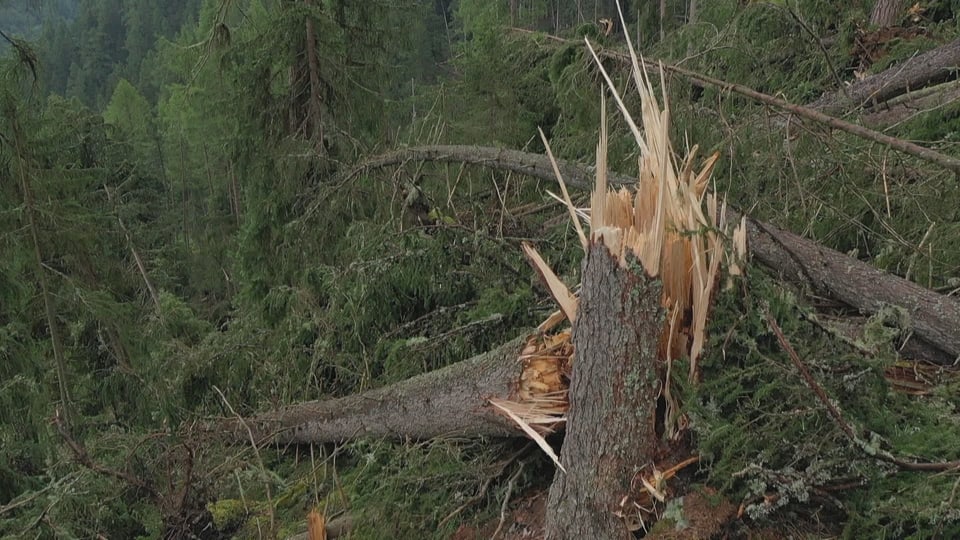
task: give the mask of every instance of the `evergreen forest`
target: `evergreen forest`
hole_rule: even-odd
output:
[[[659,453],[626,479],[624,497],[591,512],[614,522],[621,538],[960,538],[960,4],[960,0],[334,0],[0,0],[0,538],[398,538],[558,538],[550,486],[564,473],[543,446],[561,452],[565,429],[552,425],[535,436],[485,415],[446,396],[475,389],[498,353],[515,363],[525,339],[554,316],[559,281],[575,292],[586,271],[576,208],[590,207],[595,174],[636,181],[646,151],[626,114],[649,106],[636,66],[661,102],[677,164],[712,171],[707,188],[747,221],[747,260],[716,278],[699,359],[682,355],[663,372],[639,375],[664,391],[651,397],[651,413],[679,428],[657,433]],[[680,236],[714,233],[729,247],[734,234],[706,226]],[[531,245],[549,265],[556,281],[528,260]],[[361,419],[324,436],[343,414]],[[649,444],[606,432],[626,448]],[[435,427],[448,414],[459,422],[452,429]],[[406,409],[408,390],[425,409]],[[381,429],[377,415],[400,418]],[[559,455],[570,472],[580,464]]]

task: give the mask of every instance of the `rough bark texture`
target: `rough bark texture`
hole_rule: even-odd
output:
[[[663,70],[680,74],[691,80],[745,96],[757,102],[766,104],[791,113],[803,119],[812,121],[856,136],[863,139],[873,141],[898,151],[906,153],[921,159],[938,165],[960,174],[960,159],[919,145],[909,141],[891,136],[829,115],[813,106],[802,106],[793,104],[776,97],[759,92],[748,87],[719,80],[676,66],[663,64]],[[912,62],[901,69],[905,71],[911,66]],[[952,73],[956,68],[954,67],[946,74]],[[854,102],[859,101],[850,94]]]
[[[896,97],[870,109],[860,117],[863,124],[875,129],[888,127],[911,118],[917,115],[952,103],[960,99],[960,81],[952,81],[905,94]]]
[[[423,374],[394,385],[337,399],[301,403],[276,411],[265,413],[244,422],[234,419],[229,420],[214,430],[228,433],[238,440],[249,440],[251,430],[254,441],[299,444],[337,442],[358,437],[426,439],[445,436],[517,436],[522,432],[503,417],[493,411],[486,400],[493,397],[508,399],[519,378],[521,368],[517,360],[524,340],[519,337],[491,351],[442,369]]]
[[[880,73],[868,77],[847,87],[845,92],[831,92],[806,106],[827,114],[839,114],[881,103],[902,94],[957,77],[957,66],[960,65],[960,38],[893,66]]]
[[[825,94],[815,101],[799,109],[807,109],[830,115],[841,115],[860,108],[869,108],[906,93],[957,78],[960,61],[960,40],[955,40],[888,68],[884,71],[853,82],[845,88]],[[691,84],[696,87],[714,86],[745,95],[756,100],[761,94],[741,86],[710,78],[676,66],[662,64],[665,70],[675,72],[687,77]],[[633,65],[630,55],[614,49],[603,49],[597,52],[602,57],[622,64]],[[648,75],[659,77],[659,65],[655,60],[647,59],[641,65]],[[554,36],[547,36],[553,41],[568,44],[579,44],[580,42]],[[771,105],[781,107],[787,102],[778,103],[767,101]],[[821,40],[825,45],[828,37]]]
[[[231,419],[215,427],[215,432],[226,432],[241,440],[248,440],[247,426],[256,440],[285,443],[318,443],[338,441],[360,436],[429,438],[444,435],[511,436],[520,434],[510,423],[490,410],[486,400],[491,397],[510,398],[520,370],[517,359],[522,340],[514,340],[490,352],[392,386],[334,400],[304,403],[264,414],[243,422]],[[909,357],[940,363],[953,363],[960,355],[960,300],[937,293],[774,226],[748,218],[748,240],[753,258],[811,293],[834,298],[870,315],[889,304],[904,307],[912,319],[912,335],[901,352]],[[413,160],[433,160],[471,163],[523,173],[549,181],[555,181],[548,159],[541,155],[491,148],[467,146],[438,146],[406,149],[366,161],[364,167],[381,167]],[[569,186],[587,189],[592,185],[593,168],[564,161],[559,165]],[[627,176],[610,176],[612,186],[635,181]],[[568,464],[580,461],[566,456]],[[575,380],[573,394],[579,394]],[[585,377],[583,385],[592,379]]]
[[[874,26],[887,27],[895,25],[903,15],[905,10],[908,5],[910,0],[876,0],[871,16],[870,24]]]
[[[570,390],[570,407],[560,459],[568,471],[557,471],[550,489],[546,520],[546,538],[551,539],[589,538],[594,539],[630,539],[632,535],[622,520],[615,515],[624,496],[629,493],[634,476],[639,468],[655,459],[659,446],[656,430],[656,407],[661,381],[658,371],[657,344],[664,321],[660,306],[661,286],[659,281],[646,278],[640,268],[621,268],[604,245],[592,244],[584,262],[580,302],[572,338],[576,350]]]
[[[913,349],[926,360],[943,363],[960,358],[960,302],[955,298],[939,294],[907,280],[883,272],[869,265],[791,233],[754,220],[747,220],[750,251],[753,257],[772,269],[776,269],[784,279],[809,287],[821,294],[855,307],[867,313],[875,313],[885,306],[895,305],[904,308],[909,314],[911,319],[913,336],[909,339],[920,341]]]
[[[900,277],[882,272],[870,265],[768,224],[749,219],[748,242],[754,259],[810,288],[811,292],[839,300],[864,313],[872,314],[885,304],[906,307],[912,315],[914,336],[909,354],[940,363],[951,363],[960,355],[960,300],[933,292]],[[371,168],[400,164],[409,160],[461,162],[517,172],[552,182],[556,181],[548,158],[542,155],[480,146],[426,146],[403,149],[367,160],[354,173]],[[561,159],[558,163],[567,185],[585,190],[593,187],[594,168]],[[635,182],[633,178],[613,174],[610,178],[611,186]]]
[[[553,184],[557,181],[550,162],[546,156],[532,153],[500,148],[463,145],[428,145],[401,149],[369,158],[360,163],[346,175],[345,179],[349,179],[369,170],[401,164],[409,160],[465,163],[473,165],[489,167],[494,169],[514,172],[549,181]],[[576,163],[559,160],[558,163],[561,173],[568,184],[584,188],[593,187],[593,169]]]

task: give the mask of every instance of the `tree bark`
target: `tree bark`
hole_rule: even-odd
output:
[[[791,113],[803,119],[810,120],[864,139],[876,142],[926,161],[933,163],[960,174],[960,159],[914,143],[906,140],[897,138],[833,116],[824,112],[826,104],[816,103],[807,106],[797,105],[742,85],[726,82],[674,65],[662,63],[658,64],[648,60],[643,62],[642,68],[649,74],[653,70],[656,74],[661,69],[684,76],[693,83],[702,86],[710,86],[742,95],[760,103],[772,106]],[[960,57],[960,40],[957,40],[958,46],[956,50],[939,48],[940,54],[935,58],[927,58],[934,66],[933,73],[928,69],[923,69],[924,79],[928,84],[938,82],[932,75],[942,75],[947,78],[956,71],[957,61]],[[862,101],[848,90],[839,92],[841,102],[839,106],[841,111],[848,110],[850,103],[860,107],[872,98],[875,102],[884,101],[875,94],[866,95]],[[621,52],[602,50],[599,55],[628,63],[632,62],[629,56]],[[916,60],[883,73],[890,73],[891,78],[900,79],[896,71],[912,71]],[[909,86],[901,89],[899,93],[909,90]],[[953,63],[944,64],[949,58]],[[897,93],[883,98],[888,99]],[[566,42],[570,40],[559,39]]]
[[[523,433],[507,419],[496,412],[488,403],[489,398],[510,399],[522,371],[518,358],[526,336],[509,341],[493,350],[441,369],[423,374],[390,386],[331,400],[306,402],[244,420],[230,419],[213,428],[213,432],[226,433],[238,440],[250,440],[288,444],[317,444],[342,441],[361,437],[426,439],[443,436],[490,437],[518,436]]]
[[[824,95],[807,106],[827,114],[836,115],[863,108],[868,108],[905,93],[956,78],[958,66],[960,66],[960,38],[893,66],[880,73],[872,75],[847,87],[846,92],[836,91]]]
[[[736,92],[751,98],[804,116],[802,109],[833,116],[845,114],[861,108],[868,109],[903,94],[950,80],[956,79],[960,62],[960,38],[893,66],[882,72],[852,83],[847,88],[827,93],[805,106],[793,105],[741,86],[710,78],[682,68],[664,64],[664,69],[684,75],[696,87],[712,86]],[[613,49],[603,49],[597,53],[602,57],[630,65],[632,61],[629,55]],[[659,78],[659,68],[655,60],[646,60],[641,67],[650,75]],[[581,43],[568,39],[551,36],[552,40],[562,43]],[[813,120],[822,121],[830,116],[821,116]],[[862,128],[856,135],[865,136]],[[835,125],[839,129],[850,130]],[[788,105],[797,111],[783,106]]]
[[[409,160],[463,163],[487,167],[498,170],[514,172],[555,183],[556,179],[549,159],[543,155],[509,149],[467,145],[430,145],[404,148],[368,158],[343,175],[340,181],[346,181],[372,169],[382,168],[401,164]],[[567,183],[584,189],[593,188],[593,168],[576,163],[558,160],[560,171]]]
[[[898,306],[906,310],[910,317],[912,328],[904,329],[905,333],[913,331],[911,353],[921,359],[939,363],[953,363],[960,355],[960,301],[952,297],[939,294],[910,281],[883,272],[867,264],[783,230],[752,219],[747,219],[747,230],[750,253],[764,265],[778,272],[781,277],[868,313],[875,313],[885,306]],[[740,219],[737,211],[730,211],[733,219]]]
[[[910,0],[876,0],[871,16],[870,23],[873,26],[885,27],[894,26],[902,16]]]
[[[769,224],[749,219],[748,238],[751,253],[755,260],[809,288],[811,292],[837,299],[864,313],[873,314],[884,304],[902,306],[908,309],[912,317],[914,336],[911,354],[938,363],[952,363],[960,354],[960,300],[931,291],[905,279],[879,271],[867,263],[852,258]],[[549,159],[544,155],[479,146],[426,146],[402,149],[366,160],[349,174],[347,178],[373,168],[401,164],[409,160],[459,162],[515,172],[552,182],[556,181]],[[558,159],[559,168],[567,185],[585,190],[593,188],[594,168]],[[610,176],[610,185],[622,185],[635,182],[633,178],[622,176]]]
[[[904,121],[918,115],[952,103],[960,99],[960,81],[953,81],[900,95],[866,111],[861,117],[862,123],[874,129],[881,129]]]
[[[916,144],[906,140],[893,137],[829,115],[811,106],[796,105],[741,85],[728,83],[676,66],[663,64],[663,69],[683,75],[689,79],[737,93],[762,103],[790,112],[801,118],[807,119],[856,136],[882,144],[898,151],[912,155],[925,161],[939,165],[956,173],[960,173],[960,159]]]
[[[634,476],[643,465],[657,459],[660,447],[656,429],[656,411],[661,382],[660,365],[657,358],[657,347],[664,320],[660,305],[661,283],[640,274],[620,266],[603,244],[591,244],[584,262],[580,302],[572,338],[576,352],[569,392],[570,406],[560,459],[568,471],[557,470],[549,494],[546,519],[546,539],[590,538],[595,539],[629,539],[634,537],[623,521],[615,514],[630,491]]]

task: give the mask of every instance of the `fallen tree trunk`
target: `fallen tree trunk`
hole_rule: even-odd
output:
[[[810,289],[867,313],[874,314],[886,306],[900,306],[909,314],[912,327],[903,330],[916,334],[907,340],[904,352],[919,359],[942,364],[953,363],[960,355],[960,303],[955,298],[939,294],[910,281],[884,272],[853,258],[805,239],[795,234],[748,218],[747,231],[751,253],[766,266],[777,271],[782,278]],[[730,211],[737,220],[741,216],[735,211]]]
[[[521,431],[503,416],[494,412],[488,403],[489,398],[509,399],[521,375],[518,360],[524,338],[516,338],[490,351],[450,366],[414,377],[393,385],[336,399],[301,403],[257,416],[251,419],[229,419],[217,426],[214,431],[228,433],[237,440],[252,440],[258,444],[265,442],[300,444],[338,442],[359,437],[428,439],[441,436],[497,437],[521,435]]]
[[[951,363],[960,356],[960,300],[936,293],[902,278],[881,271],[868,264],[771,225],[748,218],[748,239],[751,254],[756,260],[794,282],[818,294],[834,298],[864,313],[873,314],[885,305],[901,306],[910,314],[914,336],[908,352],[918,358],[939,363]],[[373,168],[398,165],[410,160],[458,162],[517,172],[552,182],[555,178],[549,159],[544,155],[479,146],[438,145],[406,148],[366,160],[350,172],[349,177]],[[594,168],[558,159],[561,173],[567,185],[586,190],[593,186]],[[611,185],[634,183],[635,179],[622,176],[610,176]]]
[[[823,97],[808,105],[797,105],[742,85],[716,79],[676,65],[643,61],[643,70],[656,73],[659,69],[685,76],[695,86],[710,86],[745,96],[755,101],[781,109],[804,119],[813,121],[867,140],[873,141],[945,168],[960,174],[960,159],[937,151],[836,117],[854,107],[859,108],[869,103],[880,103],[915,89],[956,78],[957,66],[960,59],[960,40],[957,40],[878,74],[848,88]],[[611,58],[628,65],[633,61],[626,53],[605,49],[598,54],[606,58]]]
[[[644,60],[642,66],[648,75],[659,75],[660,65],[667,71],[683,75],[697,88],[711,86],[738,93],[752,99],[869,140],[873,140],[960,173],[960,164],[951,157],[903,140],[896,139],[870,129],[835,118],[857,109],[865,109],[874,114],[885,110],[880,105],[907,93],[955,79],[960,65],[960,40],[956,40],[889,68],[882,72],[853,83],[848,87],[826,94],[808,105],[796,105],[740,85],[718,80],[681,67],[652,60]],[[633,61],[628,54],[614,49],[602,49],[598,55],[629,66]],[[888,120],[889,114],[863,119],[864,126],[883,127],[898,120]],[[947,92],[939,98],[928,97],[924,102],[936,104],[952,98],[954,94]],[[549,36],[552,40],[567,44],[582,43],[579,41]],[[898,113],[906,116],[905,109],[901,107]],[[928,106],[916,103],[918,107]]]
[[[960,99],[960,81],[952,81],[947,83],[925,88],[920,91],[907,93],[887,101],[865,112],[861,117],[863,124],[876,129],[883,128],[908,120],[914,116],[949,104]]]
[[[828,114],[840,114],[881,103],[907,92],[946,81],[957,76],[957,70],[960,65],[960,38],[927,52],[926,52],[848,86],[845,91],[839,90],[825,95],[806,106]]]

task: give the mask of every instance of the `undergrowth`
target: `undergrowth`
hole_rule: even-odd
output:
[[[902,471],[867,454],[872,447],[909,460],[946,461],[960,458],[960,417],[956,395],[909,396],[892,390],[882,370],[896,360],[893,342],[870,357],[838,341],[808,318],[809,308],[762,271],[753,268],[744,284],[749,290],[746,296],[728,293],[720,296],[713,319],[710,352],[703,362],[703,383],[697,388],[688,388],[692,429],[696,435],[705,480],[736,501],[743,501],[747,517],[761,524],[822,513],[840,515],[846,537],[910,537],[953,536],[960,533],[960,501],[952,497],[959,479],[952,473],[921,473]],[[765,320],[764,309],[769,310],[804,363],[867,448],[851,442],[796,369]]]

